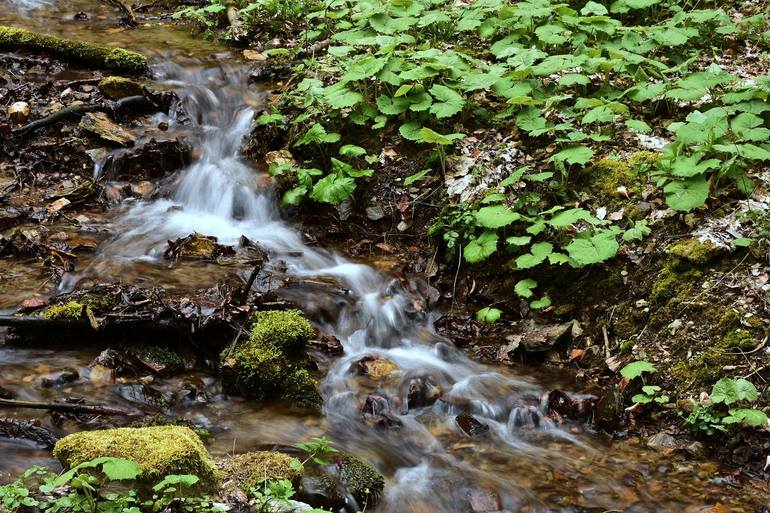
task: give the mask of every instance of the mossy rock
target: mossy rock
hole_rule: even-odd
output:
[[[701,242],[694,238],[690,238],[671,245],[668,249],[668,253],[675,257],[689,262],[696,265],[705,265],[728,251],[724,248],[717,245],[710,241]]]
[[[120,48],[112,48],[98,44],[61,38],[50,35],[17,28],[0,25],[0,48],[6,48],[14,50],[25,50],[49,53],[61,58],[78,61],[90,65],[112,69],[120,72],[133,73],[144,73],[148,68],[147,57],[140,53]]]
[[[222,372],[222,381],[226,390],[258,400],[283,398],[298,406],[305,407],[316,407],[322,404],[317,382],[305,368],[304,351],[307,343],[315,334],[313,327],[298,309],[286,311],[266,311],[258,312],[248,341],[240,345],[229,355],[223,353]]]
[[[154,372],[159,373],[164,373],[178,371],[184,367],[184,361],[181,355],[167,347],[144,344],[138,344],[127,347],[128,352],[140,361]]]
[[[659,161],[661,156],[660,153],[655,152],[651,151],[637,151],[630,155],[627,159],[628,165],[633,168],[637,168],[641,167],[645,165],[653,165]]]
[[[142,95],[143,93],[142,85],[132,80],[118,76],[109,76],[100,81],[98,85],[99,90],[107,97],[114,100],[118,100],[126,97]]]
[[[385,482],[383,475],[369,464],[349,454],[344,454],[336,459],[337,476],[340,483],[358,503],[359,507],[371,507],[378,502],[384,488]]]
[[[594,164],[590,169],[594,185],[603,193],[608,196],[617,196],[619,187],[626,187],[630,192],[634,185],[630,166],[624,162],[608,158],[603,158]]]
[[[64,466],[70,468],[99,457],[114,457],[132,460],[143,469],[142,480],[152,484],[171,474],[195,474],[200,480],[200,487],[205,490],[214,490],[218,483],[218,474],[210,457],[197,434],[188,428],[179,426],[158,426],[141,428],[122,428],[75,433],[60,439],[54,448],[53,455]]]
[[[274,347],[287,354],[293,354],[303,351],[307,343],[315,334],[313,327],[299,310],[287,310],[285,311],[260,311],[255,314],[255,321],[250,336],[250,342],[261,347]]]
[[[237,489],[247,492],[265,480],[270,481],[285,479],[291,481],[295,488],[299,488],[303,475],[302,465],[293,464],[294,458],[286,454],[274,451],[256,451],[226,457],[218,461],[217,465],[221,472],[225,491],[231,491]]]
[[[52,320],[79,320],[84,318],[84,306],[82,303],[74,301],[67,301],[69,302],[48,306],[43,312],[44,318]]]

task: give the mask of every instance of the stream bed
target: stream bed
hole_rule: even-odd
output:
[[[530,368],[496,368],[475,363],[432,329],[438,312],[424,311],[425,298],[363,261],[352,261],[333,251],[308,245],[299,231],[283,219],[268,179],[240,155],[240,148],[263,101],[264,91],[249,81],[237,53],[158,20],[129,31],[115,28],[113,9],[98,1],[46,2],[0,0],[0,22],[137,49],[151,54],[156,85],[176,89],[195,126],[191,134],[197,160],[162,186],[162,199],[126,202],[103,214],[92,235],[98,244],[95,254],[58,283],[41,284],[26,277],[25,268],[2,261],[2,273],[18,273],[12,289],[0,290],[0,309],[9,310],[22,299],[76,288],[89,281],[121,281],[139,285],[161,285],[195,293],[234,272],[249,272],[246,266],[191,263],[170,268],[161,257],[167,241],[196,232],[217,237],[221,244],[235,244],[243,236],[258,243],[282,269],[276,270],[296,283],[282,295],[303,308],[320,330],[341,340],[345,353],[326,368],[321,390],[325,400],[322,415],[225,395],[217,376],[201,371],[150,380],[106,377],[88,365],[104,347],[21,348],[0,345],[0,386],[16,392],[18,399],[48,401],[73,394],[96,402],[185,418],[212,433],[207,447],[214,456],[246,451],[268,444],[293,444],[321,434],[374,465],[387,477],[382,503],[366,511],[463,513],[467,511],[557,512],[706,512],[721,503],[731,511],[743,511],[739,485],[720,475],[716,462],[687,459],[650,448],[637,439],[613,441],[577,423],[556,424],[544,415],[547,392],[560,388],[579,398],[584,393],[572,372]],[[441,399],[392,411],[398,424],[382,430],[361,421],[361,411],[368,398],[405,398],[416,379],[442,389]],[[21,442],[0,441],[0,472],[13,474],[34,464],[57,466],[50,453]],[[392,361],[398,370],[380,380],[367,379],[355,371],[358,360],[374,356]],[[467,437],[455,419],[465,411],[486,426],[479,437]],[[59,435],[83,428],[66,421],[56,424],[46,415],[42,424]],[[18,418],[38,418],[34,411],[13,411]],[[163,118],[171,131],[182,130],[173,118]],[[88,21],[73,21],[75,12],[88,12]],[[65,370],[77,378],[57,382]]]

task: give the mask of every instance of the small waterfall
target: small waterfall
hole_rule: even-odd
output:
[[[424,300],[413,292],[405,290],[399,281],[364,264],[353,262],[334,252],[307,246],[298,231],[282,220],[273,192],[239,154],[239,148],[251,127],[257,95],[248,88],[242,72],[215,70],[194,72],[174,67],[166,69],[161,77],[182,87],[180,96],[196,130],[200,159],[180,173],[165,199],[138,202],[112,224],[117,237],[101,249],[104,260],[159,260],[167,240],[197,232],[218,237],[222,243],[235,243],[243,234],[269,252],[272,261],[282,261],[287,275],[295,277],[296,285],[282,293],[311,312],[325,305],[339,303],[337,313],[332,320],[315,319],[323,330],[339,338],[345,349],[344,355],[334,362],[322,385],[329,436],[344,441],[347,449],[367,454],[386,455],[390,465],[400,469],[383,508],[387,511],[407,511],[410,501],[441,506],[443,512],[474,480],[487,474],[472,465],[456,460],[445,448],[445,436],[437,436],[424,420],[443,425],[442,432],[462,436],[454,418],[461,412],[469,413],[488,426],[485,431],[497,442],[515,451],[517,457],[528,458],[548,466],[566,462],[567,458],[519,435],[529,423],[530,432],[546,425],[541,436],[568,441],[569,435],[548,435],[561,430],[541,421],[536,407],[544,390],[529,379],[496,372],[467,358],[433,330],[433,315],[415,306]],[[378,409],[389,408],[399,424],[397,430],[376,432],[361,419],[367,392],[359,383],[355,365],[364,356],[386,358],[398,366],[398,378],[377,387],[383,399],[371,401]],[[410,389],[418,383],[444,392],[440,400],[408,406]],[[310,278],[333,282],[326,291],[307,293],[301,282]],[[453,494],[442,494],[435,479],[458,484]],[[516,485],[497,480],[496,486],[514,488],[516,497],[523,495]],[[346,290],[344,301],[339,301],[339,289]],[[169,119],[172,126],[179,120]]]

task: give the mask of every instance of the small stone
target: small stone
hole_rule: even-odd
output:
[[[695,458],[700,459],[705,459],[707,456],[707,452],[705,447],[703,443],[696,441],[687,446],[685,450],[690,455]]]
[[[66,198],[60,198],[51,203],[46,206],[47,211],[52,214],[57,212],[67,206],[72,202]]]
[[[372,205],[374,206],[367,207],[366,211],[368,219],[375,221],[382,219],[385,215],[384,208],[380,205]]]
[[[646,444],[649,447],[653,449],[674,450],[678,447],[675,438],[667,433],[663,432],[659,432],[649,438]]]
[[[10,119],[15,123],[23,123],[29,116],[30,112],[30,108],[28,103],[22,101],[16,102],[10,105],[7,110],[7,113]]]
[[[471,512],[476,513],[488,513],[501,511],[502,506],[500,496],[495,490],[483,488],[481,489],[472,490],[469,494],[469,504]]]
[[[248,60],[257,61],[265,61],[269,58],[263,53],[255,50],[249,49],[245,49],[242,53],[244,57]]]
[[[409,224],[404,221],[402,221],[397,225],[397,229],[401,232],[403,232],[409,229]]]

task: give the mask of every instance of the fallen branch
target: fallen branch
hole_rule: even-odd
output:
[[[70,40],[28,30],[0,25],[0,47],[15,50],[26,50],[51,54],[64,59],[82,62],[89,65],[111,69],[119,72],[134,73],[144,73],[148,68],[147,57],[140,53],[120,48],[112,48],[98,44],[87,42]]]
[[[102,110],[100,106],[80,104],[73,104],[65,107],[43,118],[33,121],[22,127],[16,129],[12,131],[12,135],[16,136],[20,136],[51,125],[57,122],[62,121],[75,116],[80,116],[86,113]]]
[[[15,439],[22,439],[31,441],[41,446],[46,449],[52,449],[55,445],[58,438],[49,431],[41,426],[37,421],[33,421],[10,418],[0,418],[0,437]]]
[[[123,12],[125,20],[124,19],[125,24],[131,27],[136,27],[138,24],[135,14],[130,5],[122,0],[105,0],[109,3],[116,6]]]
[[[80,414],[105,415],[109,415],[130,416],[137,415],[137,412],[121,408],[97,405],[65,403],[48,403],[7,399],[0,399],[0,407],[34,409],[39,409],[69,413]]]

